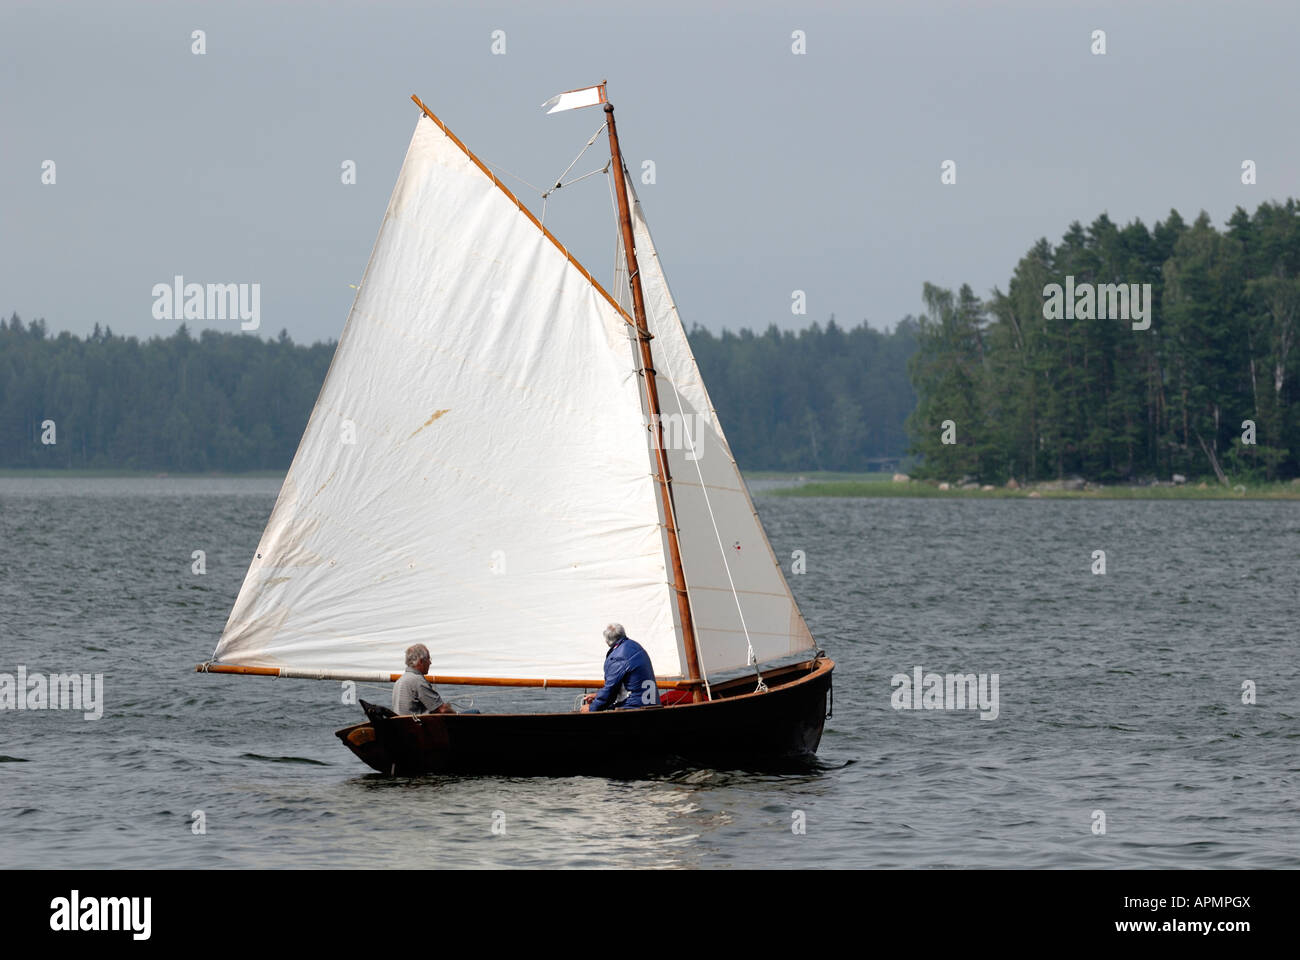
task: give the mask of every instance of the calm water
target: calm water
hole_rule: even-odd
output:
[[[94,722],[68,711],[0,711],[0,862],[7,866],[183,867],[770,866],[951,867],[1300,867],[1300,692],[1296,610],[1300,587],[1300,503],[1145,502],[756,499],[778,557],[805,550],[808,572],[790,579],[813,633],[837,662],[834,703],[816,772],[789,777],[699,771],[656,780],[456,778],[386,779],[370,773],[332,734],[362,716],[333,683],[196,675],[191,667],[210,656],[279,487],[275,480],[0,480],[0,671],[104,673],[105,716]],[[972,711],[893,710],[890,677],[925,671],[999,674],[999,717],[984,722]],[[536,694],[455,690],[487,711],[532,702]],[[1089,573],[1095,549],[1106,550],[1107,575]],[[207,551],[207,575],[190,573],[195,549]],[[1257,684],[1258,704],[1240,703],[1246,680]],[[386,689],[362,685],[360,696],[387,701]],[[206,835],[190,830],[196,809],[206,815]],[[492,834],[494,810],[505,814],[505,835]],[[806,835],[791,832],[796,810],[806,817]],[[1092,833],[1096,809],[1106,816],[1105,835]]]

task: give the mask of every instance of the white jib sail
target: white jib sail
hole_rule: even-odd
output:
[[[626,320],[498,186],[432,121],[420,118],[358,294],[311,418],[213,658],[217,663],[330,671],[402,671],[404,648],[420,641],[432,651],[432,673],[452,676],[574,680],[601,677],[605,623],[618,620],[647,649],[659,676],[682,675],[655,486],[641,410],[640,383],[627,351]]]
[[[666,449],[672,477],[680,545],[701,665],[711,675],[747,666],[751,646],[759,664],[815,651],[815,645],[758,518],[700,374],[630,177],[625,179],[632,208],[634,238],[652,344]],[[621,304],[632,309],[620,246],[617,263],[624,270],[615,285]]]

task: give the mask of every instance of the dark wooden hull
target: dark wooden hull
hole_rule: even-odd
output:
[[[385,774],[404,776],[428,773],[471,773],[556,776],[599,773],[633,775],[690,767],[725,769],[778,769],[806,765],[818,748],[827,711],[834,662],[824,657],[764,674],[769,691],[755,694],[753,677],[715,687],[712,702],[590,713],[508,714],[441,714],[406,716],[358,724],[335,733],[364,763]]]

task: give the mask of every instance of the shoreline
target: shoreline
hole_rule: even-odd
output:
[[[82,479],[254,479],[283,478],[288,470],[262,470],[242,472],[213,471],[209,472],[173,472],[150,470],[111,469],[0,468],[0,479],[29,479],[59,478]]]
[[[810,480],[795,476],[795,485],[769,490],[770,495],[792,497],[880,498],[1013,499],[1127,500],[1230,501],[1255,500],[1300,501],[1300,482],[1292,481],[1252,484],[1244,483],[1226,487],[1210,481],[1181,484],[1164,483],[1156,485],[1108,485],[1088,483],[1081,489],[1065,489],[1060,481],[1022,485],[1015,488],[983,486],[976,489],[941,489],[937,481],[894,481],[887,477],[867,480]]]
[[[914,479],[894,480],[891,474],[877,473],[741,471],[747,483],[756,485],[755,494],[790,497],[1000,499],[1143,500],[1251,500],[1300,501],[1300,479],[1269,483],[1242,483],[1226,488],[1212,478],[1198,478],[1183,484],[1161,483],[1149,485],[1099,484],[1088,482],[1080,489],[1066,489],[1062,481],[1049,481],[1010,488],[989,486],[941,489],[939,481]],[[166,479],[185,480],[208,479],[283,479],[287,471],[265,470],[241,472],[163,472],[152,470],[96,469],[0,468],[0,479]]]

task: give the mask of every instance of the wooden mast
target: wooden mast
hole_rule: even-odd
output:
[[[675,589],[686,657],[687,681],[695,684],[693,698],[697,702],[704,699],[699,683],[701,678],[693,624],[680,550],[671,483],[672,479],[663,441],[663,431],[647,317],[635,248],[629,201],[614,116],[614,104],[605,102],[606,119],[624,248],[633,302],[633,310],[641,356],[650,423],[656,453],[658,479],[663,506]]]

